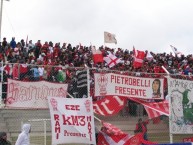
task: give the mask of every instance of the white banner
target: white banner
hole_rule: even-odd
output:
[[[193,132],[193,81],[184,80],[178,79],[174,79],[170,78],[168,81],[168,87],[170,99],[170,108],[171,112],[170,117],[171,124],[170,125],[170,133],[177,134],[192,134]]]
[[[48,108],[47,97],[49,96],[66,97],[68,84],[55,83],[51,83],[46,81],[42,81],[30,82],[20,81],[9,79],[8,78],[7,97],[6,106],[12,108],[10,107],[23,108]]]
[[[95,96],[100,96],[113,95],[122,96],[139,98],[150,99],[164,99],[163,90],[163,81],[165,81],[161,78],[151,78],[133,77],[125,75],[116,74],[112,73],[96,73],[94,74],[95,84]]]
[[[95,130],[94,123],[93,108],[92,101],[91,97],[87,98],[77,98],[79,99],[71,98],[64,98],[52,97],[48,97],[48,101],[50,110],[51,121],[52,127],[52,144],[58,144],[73,143],[77,143],[96,144],[95,137]]]

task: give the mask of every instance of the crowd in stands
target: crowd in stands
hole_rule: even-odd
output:
[[[126,71],[131,75],[141,76],[148,77],[156,77],[160,76],[154,74],[162,74],[166,72],[162,68],[163,65],[171,74],[175,74],[185,78],[192,79],[191,75],[193,68],[193,57],[191,54],[186,56],[182,54],[181,58],[176,55],[168,54],[164,52],[162,53],[156,53],[150,52],[153,58],[149,59],[145,57],[143,62],[143,66],[139,68],[133,68],[133,50],[118,48],[111,48],[104,46],[98,48],[102,53],[103,56],[107,56],[109,51],[110,52],[123,61],[110,69],[105,62],[94,64],[92,56],[92,46],[84,46],[80,44],[75,46],[73,46],[69,43],[64,42],[63,44],[57,43],[54,44],[52,41],[41,42],[41,40],[34,42],[30,40],[26,42],[24,40],[18,41],[13,36],[12,40],[8,40],[4,37],[3,40],[0,44],[0,55],[1,67],[1,73],[3,70],[4,78],[0,81],[6,82],[6,78],[10,78],[22,80],[29,79],[33,81],[42,80],[61,82],[65,82],[69,80],[66,78],[73,78],[74,72],[69,70],[64,71],[64,69],[72,67],[87,67],[92,68],[97,70],[100,69],[113,70]],[[148,52],[146,49],[146,56]]]

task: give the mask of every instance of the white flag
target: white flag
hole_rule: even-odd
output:
[[[154,58],[153,57],[149,51],[148,50],[146,57],[147,60],[150,61]]]
[[[113,43],[117,44],[117,41],[115,37],[115,34],[110,33],[108,32],[104,32],[104,42],[107,43]]]
[[[178,51],[177,48],[171,45],[170,46],[175,54],[176,55],[179,57],[182,55],[182,52]]]

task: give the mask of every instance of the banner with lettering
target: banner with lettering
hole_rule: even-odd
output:
[[[24,81],[20,81],[16,80],[8,79],[7,94],[7,96],[6,107],[13,108],[48,108],[47,97],[47,96],[66,97],[68,84],[57,83],[53,83],[45,81],[28,82]]]
[[[94,113],[98,114],[99,115],[107,116],[111,116],[116,114],[121,110],[123,109],[126,103],[127,99],[126,97],[112,96],[106,96],[105,98],[97,101],[94,101],[93,104]]]
[[[134,77],[125,75],[110,73],[96,73],[94,74],[95,86],[95,96],[100,96],[113,95],[122,96],[139,98],[150,99],[164,99],[163,90],[164,79],[162,78],[150,78]]]
[[[168,82],[168,88],[170,99],[170,107],[171,113],[170,117],[171,123],[170,128],[170,132],[174,134],[192,134],[193,132],[193,81],[177,79],[170,78]]]
[[[52,127],[52,144],[58,144],[73,143],[96,144],[95,135],[94,117],[93,112],[93,108],[92,101],[91,97],[87,98],[64,98],[52,97],[48,97],[48,102],[50,110],[51,121]]]

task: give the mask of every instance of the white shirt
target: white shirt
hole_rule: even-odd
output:
[[[39,75],[42,76],[43,76],[44,68],[42,67],[38,67]]]

